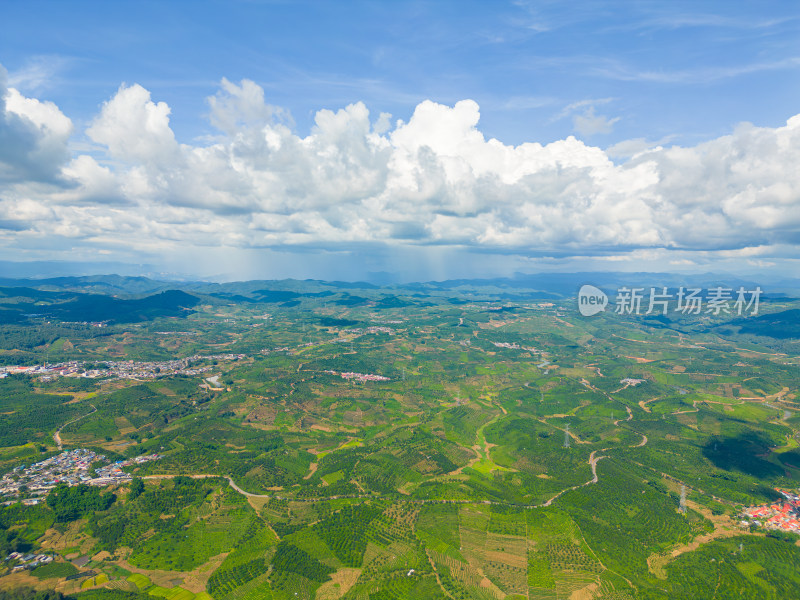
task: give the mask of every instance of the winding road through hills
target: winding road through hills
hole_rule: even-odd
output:
[[[53,435],[54,441],[59,451],[63,450],[62,446],[62,442],[60,434],[63,429],[69,425],[85,418],[97,411],[97,409],[94,405],[90,404],[93,410],[88,413],[71,420],[59,427]]]
[[[417,504],[474,504],[497,505],[528,509],[548,507],[565,493],[599,482],[599,476],[597,470],[597,465],[599,461],[609,456],[601,454],[614,448],[604,448],[590,452],[588,460],[592,475],[591,479],[583,483],[565,488],[544,502],[537,504],[523,504],[491,500],[463,499],[415,499],[399,494],[395,496],[390,496],[378,494],[359,494],[304,498],[285,497],[277,494],[260,494],[248,492],[240,487],[230,476],[224,475],[202,474],[183,474],[184,476],[197,479],[206,478],[218,478],[225,479],[234,490],[247,498],[262,499],[292,500],[299,502],[319,502],[343,499],[363,499],[400,500]],[[489,458],[489,450],[491,445],[484,441],[485,446],[476,445],[473,449],[478,455],[475,460],[482,458]],[[147,480],[170,479],[182,474],[171,474],[169,475],[150,475],[142,477]],[[627,418],[614,421],[614,425],[618,427],[621,422],[630,422],[633,418],[633,413],[630,407],[626,406]],[[640,442],[632,446],[632,448],[644,447],[648,443],[648,439],[646,435],[631,429],[634,433],[638,433],[642,438]],[[480,428],[481,432],[485,426],[497,420],[501,416],[500,412],[490,421]],[[582,442],[572,433],[576,441]],[[507,411],[499,407],[503,413]],[[612,400],[614,398],[606,394]]]
[[[568,487],[562,490],[543,503],[537,504],[523,504],[490,500],[462,499],[415,499],[401,496],[389,496],[377,494],[361,494],[329,496],[312,498],[301,498],[285,497],[275,494],[258,494],[245,491],[229,476],[208,474],[188,474],[182,475],[193,479],[216,478],[225,479],[234,490],[248,498],[291,500],[298,502],[319,502],[343,499],[367,499],[396,500],[401,499],[406,502],[418,504],[474,504],[497,505],[528,509],[548,507],[563,494],[598,482],[597,463],[608,456],[597,454],[610,449],[607,448],[591,452],[588,462],[592,473],[592,478],[584,483]],[[146,480],[172,479],[182,474],[167,474],[142,476]],[[647,442],[647,438],[643,434],[643,442],[633,447],[641,447]]]

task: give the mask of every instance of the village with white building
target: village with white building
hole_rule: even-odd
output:
[[[82,484],[102,486],[128,482],[132,477],[123,468],[162,458],[157,454],[145,455],[130,459],[112,462],[108,461],[105,456],[88,449],[79,448],[64,452],[28,466],[18,466],[0,479],[0,497],[6,497],[2,504],[9,505],[19,501],[25,504],[32,505],[38,504],[47,496],[48,492],[59,484],[75,485]]]

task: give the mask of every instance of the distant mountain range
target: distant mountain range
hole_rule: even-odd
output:
[[[741,285],[748,289],[763,288],[765,301],[800,297],[800,280],[774,281],[770,284],[718,274],[686,275],[658,273],[586,272],[580,273],[518,274],[513,277],[488,279],[462,279],[381,286],[372,283],[310,280],[262,280],[222,283],[199,281],[165,281],[138,276],[108,275],[66,276],[43,278],[0,277],[0,323],[22,322],[34,315],[66,321],[105,321],[117,323],[137,322],[165,316],[184,316],[200,303],[218,304],[235,302],[260,303],[291,308],[305,301],[328,303],[343,307],[370,306],[377,310],[395,308],[428,302],[449,302],[455,304],[467,301],[506,302],[553,301],[574,297],[581,284],[591,283],[612,295],[620,287],[667,287],[674,290],[681,286],[707,289],[720,286],[736,289]],[[797,315],[788,315],[790,321]]]
[[[67,322],[125,323],[145,321],[158,317],[181,317],[192,312],[191,308],[197,305],[200,301],[198,297],[180,290],[168,290],[140,298],[120,298],[100,293],[87,293],[68,291],[50,291],[26,287],[0,287],[0,323],[21,323],[32,318],[49,318]]]
[[[589,283],[611,293],[620,287],[666,287],[675,289],[681,286],[708,288],[718,286],[736,288],[743,286],[749,289],[759,286],[768,294],[777,295],[800,296],[800,279],[794,278],[760,280],[718,273],[684,274],[640,272],[595,272],[516,274],[512,277],[473,279],[458,279],[384,285],[361,281],[354,282],[286,279],[282,280],[260,280],[220,283],[205,281],[183,281],[114,274],[48,277],[10,277],[4,268],[7,263],[0,262],[0,286],[23,287],[54,291],[65,290],[113,294],[145,294],[175,289],[204,294],[243,295],[255,300],[269,301],[268,297],[277,298],[284,294],[283,301],[302,295],[327,291],[331,293],[345,290],[378,291],[382,290],[396,293],[441,294],[455,291],[475,295],[487,295],[496,298],[565,298],[574,296],[581,285]]]

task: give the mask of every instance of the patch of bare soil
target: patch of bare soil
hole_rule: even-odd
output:
[[[595,582],[583,588],[573,591],[570,596],[570,600],[594,600],[597,596],[597,592],[599,589],[599,584]]]
[[[342,568],[331,575],[331,579],[318,588],[316,595],[317,600],[335,600],[341,597],[354,585],[363,570],[356,568]]]
[[[625,356],[625,357],[633,360],[640,364],[652,362],[654,361],[652,359],[648,359],[641,357],[629,356]]]

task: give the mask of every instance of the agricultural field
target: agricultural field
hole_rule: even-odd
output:
[[[58,378],[19,371],[0,379],[0,476],[72,448],[88,448],[112,461],[156,453],[160,459],[125,467],[134,480],[123,479],[102,491],[114,494],[107,509],[61,518],[44,502],[27,507],[8,496],[0,510],[0,553],[47,554],[52,562],[14,571],[14,559],[1,564],[0,589],[53,589],[76,598],[212,600],[568,599],[653,600],[711,598],[792,599],[800,585],[800,537],[742,522],[742,509],[775,501],[778,491],[800,488],[800,374],[797,344],[731,321],[655,320],[605,313],[589,319],[579,316],[572,300],[501,299],[486,290],[347,288],[315,282],[290,282],[281,287],[255,282],[229,291],[189,290],[197,301],[181,315],[159,313],[135,322],[113,322],[99,333],[87,327],[40,322],[4,326],[1,351],[4,364],[76,363],[80,372]],[[103,375],[109,361],[167,361],[187,359],[186,371],[131,378]],[[766,305],[767,314],[793,310],[797,304],[785,299]]]

